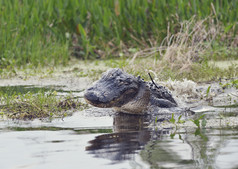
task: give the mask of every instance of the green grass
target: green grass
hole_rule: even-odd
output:
[[[237,33],[238,7],[238,2],[235,0],[222,1],[216,0],[193,1],[189,0],[180,1],[152,0],[98,0],[91,1],[85,0],[20,0],[0,0],[0,71],[3,69],[11,70],[14,66],[22,66],[29,63],[35,66],[44,65],[51,65],[66,64],[71,57],[71,53],[78,57],[89,59],[89,58],[118,56],[124,51],[131,51],[128,49],[142,49],[150,47],[154,44],[158,45],[167,35],[168,30],[173,34],[179,32],[179,25],[182,21],[187,20],[196,15],[198,20],[203,19],[213,13],[215,23],[218,21],[224,25],[224,32],[234,37]]]
[[[72,113],[73,110],[79,110],[88,106],[82,103],[78,100],[69,95],[64,97],[57,96],[57,92],[52,90],[38,89],[30,89],[28,90],[23,88],[17,87],[5,87],[0,90],[0,116],[15,119],[29,120],[37,118],[43,119],[41,118],[60,117],[64,117]]]

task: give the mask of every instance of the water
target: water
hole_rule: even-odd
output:
[[[225,125],[212,125],[208,127],[199,129],[191,126],[183,126],[179,128],[162,128],[151,127],[151,118],[147,116],[140,116],[121,114],[114,114],[110,109],[90,109],[76,112],[71,116],[60,119],[49,119],[44,121],[36,120],[32,121],[8,120],[0,120],[0,168],[3,169],[29,169],[55,168],[60,169],[68,168],[72,169],[77,168],[108,168],[112,169],[131,168],[238,168],[238,125],[232,125],[228,124],[231,117],[237,119],[238,111],[234,109],[215,108],[206,110],[206,117],[207,121],[217,119],[225,119]],[[25,91],[30,86],[20,86],[21,90]],[[220,112],[223,112],[222,117],[218,117],[217,113],[221,116]],[[203,110],[204,106],[199,109]]]
[[[238,163],[237,159],[238,155],[238,129],[226,128],[201,129],[196,137],[196,128],[183,128],[179,130],[163,129],[165,130],[155,131],[148,127],[148,119],[143,116],[139,116],[125,115],[121,114],[112,116],[89,116],[87,111],[81,112],[76,112],[73,116],[63,119],[55,119],[52,121],[41,121],[37,120],[31,121],[1,121],[0,140],[0,150],[1,168],[5,169],[16,168],[83,168],[175,168],[234,168],[238,168]]]

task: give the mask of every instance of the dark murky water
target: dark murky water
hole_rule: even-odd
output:
[[[215,127],[203,129],[199,129],[192,127],[184,127],[176,130],[169,128],[161,130],[156,130],[148,126],[150,123],[150,117],[121,114],[109,115],[101,110],[93,114],[89,113],[94,109],[76,112],[72,116],[61,119],[54,119],[50,121],[42,121],[38,120],[30,121],[22,121],[0,120],[0,169],[25,168],[37,169],[48,168],[55,168],[59,169],[68,168],[72,169],[77,168],[160,168],[238,168],[238,127]],[[215,118],[214,113],[207,112],[207,118]],[[236,117],[238,112],[233,112],[228,115]]]

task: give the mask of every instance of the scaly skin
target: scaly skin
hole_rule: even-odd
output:
[[[122,112],[132,114],[145,114],[150,107],[166,108],[177,107],[177,104],[170,93],[162,86],[155,85],[150,82],[146,82],[139,77],[136,77],[125,72],[120,69],[116,68],[114,69],[110,69],[102,75],[101,79],[95,82],[93,86],[87,89],[84,95],[85,100],[90,104],[97,107],[109,108],[110,107],[114,108],[118,112]]]

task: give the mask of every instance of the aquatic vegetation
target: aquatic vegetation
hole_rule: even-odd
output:
[[[204,119],[205,114],[202,115],[196,119],[190,119],[190,121],[192,121],[199,129],[200,127],[200,122],[203,118]],[[205,127],[206,123],[205,121],[202,121],[202,126]]]
[[[174,124],[175,124],[174,113],[172,113],[171,119],[169,121]]]
[[[74,110],[79,110],[87,107],[87,105],[72,97],[73,96],[61,97],[57,96],[57,92],[55,91],[50,91],[46,92],[43,90],[39,90],[41,91],[33,92],[29,91],[26,93],[15,93],[17,92],[9,93],[5,93],[1,91],[0,96],[0,111],[2,116],[5,116],[12,119],[18,119],[29,120],[37,118],[61,117],[64,117],[68,115]]]
[[[238,88],[238,79],[231,79],[231,81],[223,84],[224,83],[220,83],[220,84],[224,90],[226,88],[235,87],[237,90]]]
[[[208,97],[210,92],[211,86],[209,86],[206,91],[206,97]]]
[[[182,118],[182,115],[179,116],[177,120],[177,122],[174,116],[174,114],[173,112],[170,120],[169,120],[171,123],[176,125],[177,124],[181,124],[185,123],[185,120],[180,119]]]
[[[181,120],[182,116],[181,114],[178,119],[178,123],[182,124],[185,123],[185,120]]]

